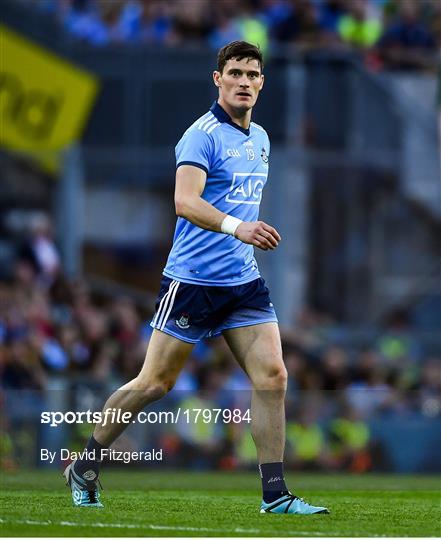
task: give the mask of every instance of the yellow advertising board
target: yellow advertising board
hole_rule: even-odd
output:
[[[57,157],[60,151],[80,138],[98,90],[98,82],[95,76],[17,34],[0,24],[0,144],[8,149],[33,155],[47,168],[54,170],[57,165]]]

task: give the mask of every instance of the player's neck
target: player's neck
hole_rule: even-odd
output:
[[[223,109],[230,117],[232,121],[241,127],[241,128],[248,129],[250,125],[252,109],[246,111],[238,110],[230,106],[219,96],[218,103]]]

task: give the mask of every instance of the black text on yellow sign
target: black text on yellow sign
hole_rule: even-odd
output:
[[[80,138],[98,90],[98,81],[94,76],[19,35],[0,24],[0,144],[12,150],[32,154],[47,168],[52,169],[56,168],[58,153]]]

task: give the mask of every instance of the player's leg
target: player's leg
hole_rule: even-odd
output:
[[[103,410],[115,408],[125,412],[131,412],[133,417],[147,405],[165,396],[173,387],[194,345],[183,341],[155,329],[152,334],[147,350],[143,366],[138,376],[123,386],[113,394],[109,398],[105,404]],[[105,426],[103,422],[96,424],[93,435],[97,442],[106,447],[110,446],[117,437],[123,432],[127,425],[121,422],[113,423],[107,422]]]
[[[71,487],[74,503],[80,506],[101,506],[96,486],[101,459],[101,450],[110,446],[128,425],[127,423],[106,421],[105,410],[118,409],[121,413],[130,412],[133,417],[148,404],[161,398],[172,388],[194,345],[180,340],[161,331],[154,330],[149,343],[144,363],[138,376],[126,384],[110,396],[103,408],[102,421],[96,424],[93,434],[86,447],[87,453],[66,470],[66,478]]]
[[[224,337],[237,360],[249,377],[252,384],[251,419],[251,430],[256,446],[259,463],[281,462],[283,458],[285,442],[285,418],[284,403],[287,380],[287,373],[283,361],[278,326],[276,322],[230,329],[224,332]]]
[[[236,358],[249,377],[252,384],[251,429],[256,446],[263,492],[262,512],[307,514],[320,513],[327,513],[327,508],[311,506],[299,498],[290,494],[286,487],[283,472],[283,458],[285,443],[285,412],[284,403],[287,381],[287,373],[283,361],[280,335],[277,323],[265,323],[229,329],[222,333]]]

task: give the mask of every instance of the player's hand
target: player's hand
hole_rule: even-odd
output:
[[[277,247],[281,239],[279,234],[276,229],[262,221],[258,221],[254,222],[243,222],[236,228],[235,237],[244,243],[253,245],[263,250],[274,249]]]

